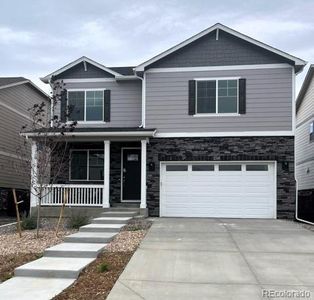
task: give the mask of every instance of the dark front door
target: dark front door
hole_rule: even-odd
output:
[[[122,201],[129,201],[140,200],[141,180],[141,150],[136,148],[137,149],[129,149],[126,148],[122,150],[122,160],[123,158],[122,167]]]

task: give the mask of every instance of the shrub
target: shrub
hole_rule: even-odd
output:
[[[99,266],[98,264],[97,270],[98,268],[98,272],[102,273],[106,272],[110,270],[109,265],[105,262],[101,263]]]
[[[73,215],[69,218],[68,225],[69,227],[74,229],[78,229],[82,226],[87,225],[89,222],[89,218],[87,216],[81,215]]]
[[[33,216],[27,216],[24,214],[23,216],[22,214],[21,222],[21,226],[23,230],[31,230],[36,229],[37,225],[36,218]]]

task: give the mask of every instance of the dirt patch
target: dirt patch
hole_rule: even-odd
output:
[[[129,261],[132,256],[134,252],[103,252],[93,263],[89,265],[86,269],[80,276],[78,280],[70,287],[54,298],[52,300],[82,300],[91,299],[95,300],[102,299],[102,300],[106,298],[120,275]],[[104,272],[99,272],[99,265],[107,264],[109,270]]]

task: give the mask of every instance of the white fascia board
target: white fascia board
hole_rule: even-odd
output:
[[[120,136],[129,137],[152,137],[155,135],[155,131],[123,131],[119,132],[113,131],[111,132],[66,132],[63,134],[64,136],[83,137],[122,137]],[[51,136],[58,136],[61,134],[52,132],[50,133],[21,133],[22,136],[39,138],[46,135]]]
[[[241,137],[262,136],[294,136],[294,132],[292,131],[240,131],[238,132],[175,132],[159,133],[157,132],[153,137],[160,138],[184,137]]]
[[[104,66],[103,65],[84,56],[80,58],[55,71],[49,74],[44,77],[40,78],[43,82],[48,83],[51,77],[59,74],[67,70],[80,63],[85,61],[115,76],[120,76],[122,75]]]
[[[280,63],[282,64],[267,64],[245,65],[240,65],[218,66],[212,66],[192,67],[188,67],[166,68],[153,68],[149,69],[144,73],[161,73],[178,72],[182,72],[203,71],[219,71],[240,70],[261,69],[272,69],[289,68],[293,69],[294,68],[290,65],[285,63]]]
[[[290,60],[295,62],[296,65],[300,65],[304,66],[307,62],[301,59],[291,55],[273,47],[263,43],[243,34],[228,27],[218,23],[206,29],[186,40],[152,58],[145,62],[139,65],[134,69],[137,71],[144,71],[146,66],[147,66],[174,52],[187,45],[215,30],[218,29],[222,30],[228,33],[244,40],[265,49]]]

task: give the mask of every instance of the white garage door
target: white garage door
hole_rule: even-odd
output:
[[[161,163],[161,188],[160,211],[160,216],[177,217],[214,217],[237,218],[276,218],[276,196],[275,167],[274,163],[258,163],[248,162],[230,163],[224,162],[216,163],[178,163]]]

